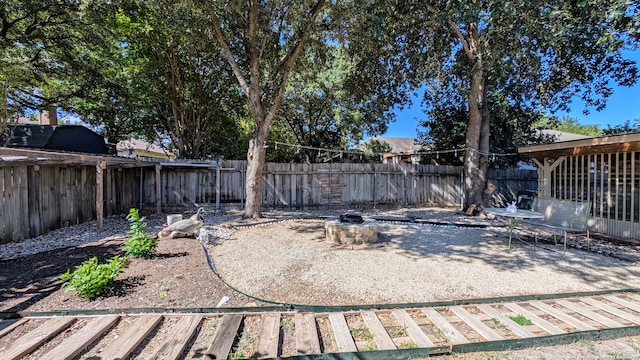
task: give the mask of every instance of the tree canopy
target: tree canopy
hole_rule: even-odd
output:
[[[64,0],[54,2],[41,0],[7,0],[0,3],[0,81],[6,89],[6,104],[10,113],[24,113],[25,109],[45,108],[51,105],[61,104],[73,96],[85,97],[94,87],[91,81],[84,76],[95,68],[97,59],[103,53],[109,29],[102,15],[107,5],[97,2],[83,2]]]
[[[432,2],[410,1],[374,1],[370,3],[369,21],[363,31],[372,34],[368,48],[376,55],[364,57],[364,65],[372,73],[381,73],[389,77],[389,63],[397,74],[394,79],[406,83],[426,83],[424,104],[430,112],[440,109],[465,109],[468,117],[465,131],[464,154],[465,180],[465,209],[481,210],[483,195],[486,189],[486,172],[491,151],[491,125],[496,117],[496,104],[504,104],[509,108],[536,111],[542,107],[551,111],[566,110],[570,99],[577,95],[588,105],[598,109],[604,106],[614,84],[631,85],[638,79],[637,69],[632,61],[625,60],[622,55],[626,39],[619,26],[629,17],[626,1],[530,1],[526,2],[496,1],[460,1]],[[386,45],[376,47],[374,41]]]
[[[510,153],[516,146],[536,140],[533,128],[541,113],[567,110],[576,95],[595,110],[604,107],[614,85],[630,86],[638,80],[637,66],[623,57],[623,50],[638,47],[639,2],[622,0],[548,1],[471,1],[367,0],[359,2],[328,2],[324,0],[293,0],[203,2],[170,0],[75,1],[7,0],[0,5],[0,80],[5,90],[5,113],[57,105],[80,115],[114,140],[136,134],[174,146],[182,157],[247,157],[247,218],[260,216],[262,166],[267,158],[266,141],[283,141],[301,146],[293,152],[269,151],[273,159],[316,162],[318,154],[303,147],[348,148],[364,137],[381,134],[393,117],[392,108],[407,104],[411,90],[424,86],[427,115],[423,139],[436,148],[452,148],[465,168],[465,208],[481,209],[487,168],[515,161],[492,162],[491,153]],[[630,125],[605,131],[624,131],[634,127]]]
[[[188,2],[173,0],[157,0],[151,3],[134,2],[126,7],[122,7],[115,15],[122,40],[121,48],[126,65],[122,70],[127,77],[129,99],[136,99],[136,105],[127,115],[128,120],[145,124],[148,137],[168,138],[171,147],[178,153],[179,157],[201,159],[221,156],[238,157],[246,147],[239,146],[238,139],[244,137],[240,119],[247,117],[240,92],[226,65],[220,57],[220,47],[209,39],[206,30],[209,26],[208,16],[204,10]]]

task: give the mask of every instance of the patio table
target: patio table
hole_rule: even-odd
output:
[[[516,238],[518,236],[513,232],[518,222],[523,219],[539,219],[544,217],[542,213],[529,210],[518,209],[514,212],[510,212],[503,208],[484,208],[485,212],[497,216],[504,217],[508,219],[509,234],[509,239],[508,248],[510,252],[511,246],[512,238],[515,234]]]

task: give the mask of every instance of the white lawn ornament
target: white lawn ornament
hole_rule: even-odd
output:
[[[517,212],[516,201],[512,202],[507,206],[505,211],[509,213],[513,213]]]
[[[159,238],[166,238],[164,237],[173,238],[180,237],[195,236],[204,225],[204,219],[200,212],[205,210],[201,207],[196,211],[198,212],[189,218],[177,221],[169,225],[157,234]]]

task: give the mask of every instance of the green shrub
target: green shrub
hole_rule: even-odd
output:
[[[132,208],[127,216],[130,227],[129,233],[133,236],[128,240],[125,243],[124,251],[127,256],[140,257],[149,257],[155,254],[158,240],[147,235],[147,225],[145,221],[145,217],[140,217],[138,209]]]
[[[98,259],[94,256],[75,268],[72,273],[69,268],[66,273],[62,274],[59,278],[64,281],[63,287],[66,287],[65,291],[73,290],[82,297],[88,300],[92,300],[103,293],[105,289],[113,283],[116,276],[126,267],[127,257],[122,257],[116,256],[108,260],[106,264],[98,264]]]
[[[129,223],[130,227],[129,234],[136,235],[147,235],[147,225],[145,221],[147,219],[144,217],[140,217],[139,210],[135,208],[131,208],[126,218]]]
[[[156,249],[157,245],[157,239],[144,235],[145,236],[136,235],[125,242],[125,245],[123,249],[126,255],[140,258],[149,257],[155,254]]]

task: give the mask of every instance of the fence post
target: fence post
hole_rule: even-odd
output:
[[[244,210],[244,200],[246,185],[245,186],[244,164],[244,160],[241,164],[240,171],[240,179],[241,187],[240,192],[241,210]]]
[[[139,196],[139,209],[142,210],[143,204],[143,188],[144,172],[144,168],[140,167],[140,172],[139,191],[140,191]]]
[[[372,164],[373,168],[373,209],[376,209],[376,198],[377,176],[377,172],[375,164],[376,163]]]
[[[98,229],[101,232],[104,228],[103,224],[104,212],[104,206],[103,202],[104,198],[104,191],[103,186],[104,182],[103,175],[103,171],[106,167],[106,161],[98,161],[96,168],[96,183],[97,189],[96,196],[96,210]]]
[[[464,199],[465,195],[464,186],[464,173],[463,169],[460,169],[460,209],[464,209]]]
[[[328,209],[331,210],[332,210],[332,164],[330,160],[329,165],[329,190]]]
[[[215,207],[216,211],[220,210],[220,193],[221,181],[220,181],[222,160],[218,159],[216,163],[216,188]]]
[[[155,176],[156,198],[156,213],[159,214],[161,213],[162,196],[161,191],[161,165],[162,164],[158,163],[155,166]]]
[[[406,166],[403,166],[403,185],[404,199],[405,207],[408,207],[408,195],[407,190],[408,192],[407,185],[407,171]]]

